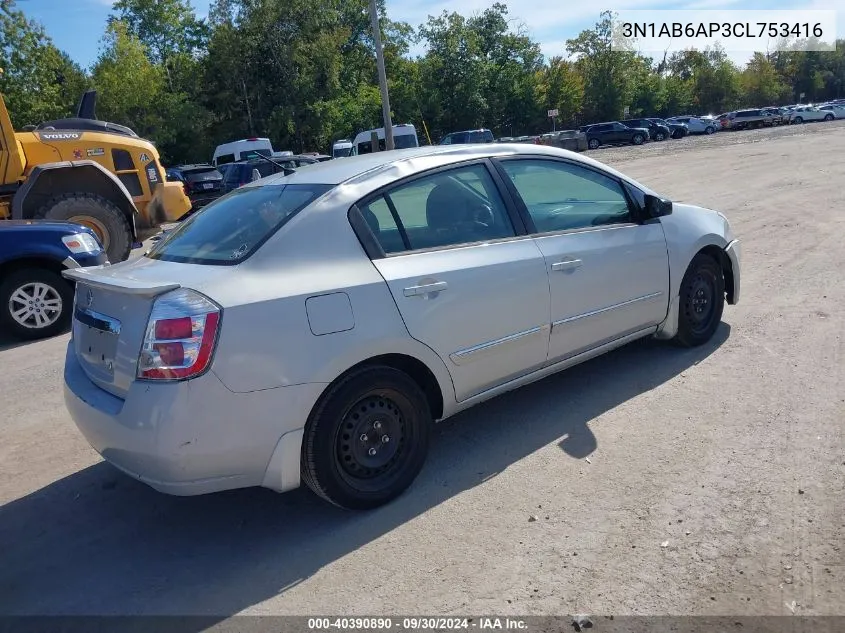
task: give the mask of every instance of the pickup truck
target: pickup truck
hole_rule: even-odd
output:
[[[64,331],[71,321],[74,296],[72,284],[61,276],[62,270],[108,264],[107,255],[92,229],[74,223],[31,220],[7,220],[0,223],[0,334],[26,340],[52,336]]]

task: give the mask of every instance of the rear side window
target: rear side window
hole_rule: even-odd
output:
[[[220,265],[234,265],[246,260],[274,233],[297,213],[324,193],[331,189],[332,185],[316,185],[293,184],[289,185],[272,185],[239,189],[211,203],[200,212],[187,220],[150,250],[147,258],[186,263]]]
[[[413,135],[408,134],[406,135],[394,135],[394,145],[395,149],[403,149],[407,148],[418,147],[417,138]]]
[[[219,155],[216,159],[217,164],[222,164],[231,163],[235,161],[235,157],[233,153],[231,154]]]
[[[362,208],[362,212],[386,254],[480,242],[515,236],[515,232],[506,208],[486,167],[482,165],[472,165],[425,176],[395,187]]]

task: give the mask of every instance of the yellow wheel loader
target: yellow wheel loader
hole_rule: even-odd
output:
[[[127,259],[134,244],[163,223],[177,221],[190,210],[191,204],[180,182],[167,182],[155,146],[125,126],[98,120],[95,115],[96,92],[90,91],[84,94],[79,104],[76,117],[46,122],[15,133],[4,101],[0,95],[0,219],[45,219],[74,222],[90,227],[98,236],[113,264]]]

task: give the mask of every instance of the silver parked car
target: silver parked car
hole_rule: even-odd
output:
[[[735,305],[740,293],[740,247],[726,218],[718,212],[665,200],[645,186],[590,158],[542,145],[490,144],[471,146],[414,148],[320,163],[289,175],[278,174],[249,184],[209,204],[135,261],[64,273],[77,282],[75,312],[64,375],[66,405],[83,435],[107,461],[160,491],[182,496],[255,485],[285,492],[305,482],[320,496],[346,508],[371,508],[392,500],[412,483],[425,462],[432,424],[478,403],[642,337],[653,336],[693,347],[707,342],[719,326],[725,301]]]

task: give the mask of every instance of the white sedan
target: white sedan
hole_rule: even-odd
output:
[[[789,122],[795,124],[799,124],[810,121],[828,121],[832,120],[836,117],[833,112],[826,110],[822,110],[814,106],[802,106],[793,109],[790,113],[789,118]]]
[[[344,508],[373,508],[394,499],[413,482],[425,462],[433,422],[642,337],[666,338],[682,346],[705,345],[719,328],[725,303],[736,304],[740,295],[740,247],[728,221],[722,213],[669,200],[619,172],[585,156],[542,145],[490,144],[429,147],[371,153],[255,181],[209,204],[136,260],[64,273],[77,282],[73,326],[64,369],[65,401],[73,420],[95,450],[121,470],[163,492],[184,496],[255,485],[286,492],[305,482],[316,494]]]

